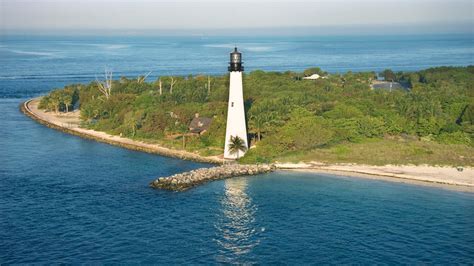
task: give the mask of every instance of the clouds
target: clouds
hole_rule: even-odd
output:
[[[403,0],[399,1],[385,0],[367,0],[357,1],[353,0],[293,1],[278,1],[262,0],[253,2],[225,0],[206,0],[202,1],[192,0],[162,1],[142,0],[135,1],[88,0],[0,0],[1,26],[3,30],[72,30],[76,29],[91,30],[138,30],[209,29],[301,27],[335,27],[356,25],[427,24],[473,24],[473,2],[464,0],[445,1],[433,0]]]

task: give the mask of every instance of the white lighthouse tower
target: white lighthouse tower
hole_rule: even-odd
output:
[[[239,137],[243,142],[246,148],[248,148],[247,132],[245,116],[243,94],[242,73],[244,69],[242,65],[242,58],[236,47],[230,55],[230,64],[228,69],[230,73],[230,80],[229,95],[227,119],[224,155],[224,159],[236,159],[244,155],[245,151],[239,151],[234,153],[230,152],[229,145],[231,141],[231,138]]]

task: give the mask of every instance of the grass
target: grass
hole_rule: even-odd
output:
[[[418,165],[422,164],[435,165],[464,166],[474,166],[474,147],[463,145],[447,145],[434,142],[420,141],[390,140],[386,139],[372,140],[359,143],[346,143],[337,145],[327,148],[316,149],[308,151],[300,151],[292,153],[276,158],[277,161],[284,162],[317,161],[329,163],[353,163],[375,165],[380,165],[393,164],[397,165],[410,164]]]
[[[353,163],[373,165],[385,165],[389,164],[400,165],[412,164],[416,165],[425,164],[429,165],[462,166],[474,166],[474,147],[460,144],[441,144],[433,141],[423,140],[385,139],[366,139],[359,143],[345,143],[339,144],[326,148],[320,148],[311,150],[290,152],[275,158],[275,161],[284,162],[303,162],[316,161],[330,163]],[[186,146],[184,150],[191,152],[197,152],[203,156],[221,155],[223,148],[208,146],[207,147],[196,141],[196,138],[189,138],[186,142]],[[135,137],[133,139],[161,145],[168,148],[182,150],[182,139],[180,138],[170,140],[166,139],[154,139]],[[111,134],[117,133],[112,131],[106,131]]]

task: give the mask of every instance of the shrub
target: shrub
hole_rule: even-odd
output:
[[[460,131],[456,131],[458,132],[444,133],[440,134],[436,139],[439,143],[448,144],[461,144],[470,145],[474,144],[472,140],[468,134]]]
[[[344,104],[337,104],[334,109],[331,110],[324,113],[323,116],[326,118],[335,119],[339,119],[343,118],[347,119],[361,117],[363,116],[363,113],[356,107]]]
[[[358,119],[359,130],[359,134],[369,138],[376,137],[381,137],[388,130],[386,130],[384,121],[381,118],[375,117],[366,116]]]

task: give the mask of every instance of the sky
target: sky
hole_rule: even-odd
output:
[[[474,0],[305,0],[301,1],[281,0],[256,0],[252,1],[208,0],[201,1],[183,0],[172,1],[130,0],[0,0],[0,33],[21,32],[118,32],[126,34],[145,32],[166,33],[227,34],[247,32],[260,33],[303,33],[307,32],[320,33],[334,32],[339,33],[369,33],[389,31],[393,33],[406,32],[446,33],[455,32],[473,32],[474,24]]]

